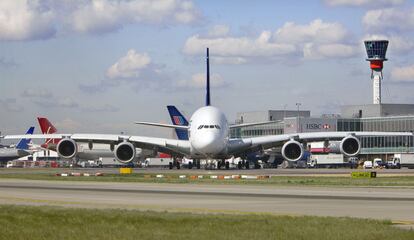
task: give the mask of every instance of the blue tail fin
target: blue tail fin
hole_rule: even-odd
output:
[[[167,108],[171,118],[171,120],[174,125],[187,126],[189,125],[188,122],[185,117],[181,114],[175,106],[167,106]],[[178,139],[181,140],[188,140],[188,131],[183,129],[175,129],[177,136]]]
[[[210,98],[210,76],[209,55],[209,48],[207,48],[206,57],[207,68],[206,79],[206,106],[210,106],[211,105]]]
[[[27,149],[29,148],[28,143],[32,140],[30,139],[21,139],[16,146],[17,149]],[[34,127],[30,127],[26,133],[26,135],[29,134],[33,134],[34,130]]]

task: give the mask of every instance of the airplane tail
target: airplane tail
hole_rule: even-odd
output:
[[[207,48],[206,57],[207,70],[206,75],[206,106],[210,106],[211,105],[210,98],[210,76],[209,55],[209,48]]]
[[[40,126],[43,135],[44,134],[50,134],[57,133],[57,130],[53,125],[47,118],[39,117],[37,118]],[[46,139],[45,143],[42,145],[55,144],[55,145],[59,143],[60,139]]]
[[[174,125],[183,126],[187,126],[189,125],[187,120],[186,119],[179,111],[175,106],[167,106],[168,111],[171,118],[171,120]],[[175,128],[176,134],[179,140],[188,140],[188,130],[184,129],[181,129]]]
[[[29,149],[29,144],[31,140],[32,139],[22,139],[17,143],[16,147],[17,149],[21,149],[25,150]],[[34,127],[31,127],[27,130],[26,135],[31,134],[33,134],[34,130]]]

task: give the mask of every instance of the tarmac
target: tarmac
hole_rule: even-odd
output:
[[[339,188],[329,187],[294,187],[239,185],[178,184],[128,183],[53,181],[6,179],[0,179],[0,204],[43,205],[89,208],[118,208],[178,212],[215,213],[252,214],[267,214],[300,216],[304,215],[387,219],[404,225],[409,228],[414,228],[414,187],[343,187]]]

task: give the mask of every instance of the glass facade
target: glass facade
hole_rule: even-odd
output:
[[[388,45],[388,41],[386,40],[382,40],[378,41],[366,41],[364,42],[368,58],[369,59],[385,59],[387,49]]]

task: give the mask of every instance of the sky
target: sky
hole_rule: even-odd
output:
[[[340,105],[372,103],[372,83],[363,41],[369,39],[386,39],[390,41],[385,64],[382,94],[384,103],[414,103],[414,1],[402,0],[333,0],[281,1],[263,0],[259,1],[229,0],[225,1],[165,0],[4,0],[0,2],[0,131],[4,134],[21,134],[31,125],[37,126],[36,116],[48,117],[62,133],[120,133],[167,137],[171,136],[171,131],[134,125],[133,121],[151,121],[169,123],[166,105],[176,105],[188,117],[205,102],[205,48],[210,47],[212,90],[212,105],[219,107],[226,115],[230,122],[234,122],[237,112],[277,109],[295,109],[298,102],[302,110],[310,110],[313,116],[340,113]]]

